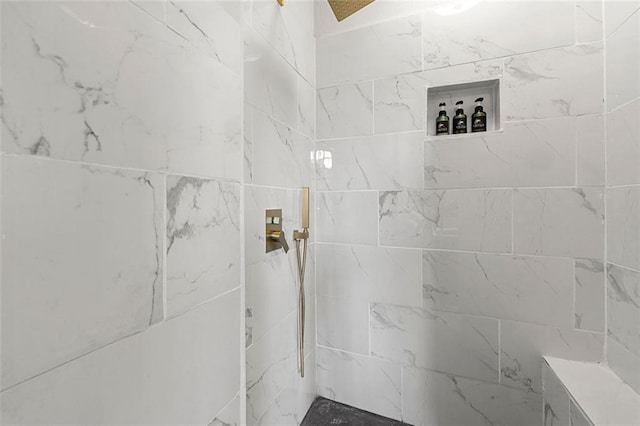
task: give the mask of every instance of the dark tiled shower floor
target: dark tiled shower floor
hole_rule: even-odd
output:
[[[356,408],[319,397],[312,404],[300,426],[326,426],[338,425],[347,426],[409,426],[408,424],[361,410]]]

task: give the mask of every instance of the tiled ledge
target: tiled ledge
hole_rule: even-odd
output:
[[[543,366],[544,384],[544,425],[563,425],[570,424],[574,426],[583,425],[640,425],[640,396],[607,367],[599,364],[567,360],[549,357],[544,357],[545,362]]]

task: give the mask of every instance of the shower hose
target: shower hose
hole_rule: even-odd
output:
[[[301,377],[304,377],[304,345],[305,337],[304,339],[305,329],[305,290],[304,286],[307,251],[307,243],[308,239],[304,237],[302,246],[303,246],[301,254],[301,240],[296,238],[296,246],[298,270],[300,285],[298,305],[298,364]]]

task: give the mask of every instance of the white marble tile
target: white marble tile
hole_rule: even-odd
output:
[[[369,302],[365,299],[346,299],[336,298],[319,295],[317,299],[317,336],[318,344],[327,347],[365,355],[369,355]]]
[[[448,191],[395,191],[381,192],[379,200],[380,207],[379,220],[380,243],[384,245],[410,247],[498,252],[509,252],[511,248],[510,224],[511,220],[511,190],[450,190]]]
[[[542,257],[427,251],[423,252],[423,279],[425,307],[441,310],[497,318],[518,320],[562,327],[568,327],[573,324],[572,313],[567,310],[573,304],[573,261],[569,259]]]
[[[542,367],[543,399],[544,403],[543,408],[543,426],[561,426],[570,424],[570,400],[569,395],[562,384],[553,371],[546,362],[542,362]]]
[[[312,27],[306,25],[305,20],[300,19],[296,9],[300,7],[301,1],[288,2],[287,7],[281,7],[277,2],[262,0],[254,0],[252,4],[252,28],[266,40],[273,48],[280,55],[309,82],[315,82],[315,41]]]
[[[520,254],[529,254],[551,256],[563,256],[589,258],[602,258],[604,251],[604,196],[602,188],[581,188],[539,189],[519,189],[514,191],[514,232],[514,252]]]
[[[635,356],[640,357],[640,272],[631,270],[608,264],[607,271],[608,284],[607,287],[607,332],[609,340],[614,340]]]
[[[317,81],[318,87],[325,87],[338,84],[413,72],[422,70],[421,45],[421,16],[414,15],[364,27],[359,29],[329,36],[318,38],[317,43]]]
[[[600,333],[595,333],[562,328],[557,328],[512,321],[501,321],[501,358],[500,362],[501,370],[501,383],[510,386],[538,393],[542,392],[541,376],[543,356],[551,356],[584,361],[602,362],[603,358],[604,335]]]
[[[321,242],[356,244],[376,245],[378,241],[378,193],[374,191],[354,191],[352,192],[318,192],[316,204],[316,218],[317,239]]]
[[[539,425],[542,417],[542,398],[537,394],[495,384],[458,377],[427,370],[403,367],[402,403],[403,407],[403,421],[418,426],[440,425],[445,426],[476,425]]]
[[[87,355],[5,391],[0,394],[2,408],[3,424],[81,424],[104,425],[127,424],[207,424],[239,392],[240,376],[240,319],[238,315],[240,304],[240,291],[238,290],[200,306],[185,314]]]
[[[162,177],[154,174],[59,162],[35,157],[3,156],[2,161],[2,253],[2,388],[6,388],[126,336],[141,331],[163,318],[162,294],[163,248],[163,210],[164,182]]]
[[[452,374],[498,383],[498,320],[421,309],[379,304],[373,304],[371,308],[371,355],[410,366],[432,369]]]
[[[576,21],[576,42],[579,43],[599,41],[603,39],[603,26],[604,22],[603,17],[603,3],[609,0],[577,0],[575,5]]]
[[[292,128],[296,127],[298,120],[297,101],[298,75],[292,67],[269,45],[256,34],[252,33],[245,37],[244,56],[244,95],[247,102]]]
[[[226,407],[219,413],[209,422],[208,426],[240,426],[240,399],[237,395],[233,400],[228,403]]]
[[[17,3],[4,4],[2,18],[3,60],[3,151],[32,154],[61,159],[213,177],[239,178],[241,170],[241,132],[242,78],[214,58],[190,47],[190,43],[129,2]]]
[[[132,0],[132,3],[144,10],[147,13],[162,23],[166,23],[167,19],[167,1],[165,0],[155,1],[157,0]]]
[[[310,138],[315,139],[315,124],[316,116],[315,112],[316,102],[316,92],[313,86],[299,76],[298,81],[298,115],[297,130]]]
[[[318,294],[333,297],[418,307],[422,306],[422,287],[420,270],[421,254],[420,250],[375,247],[371,246],[347,246],[341,245],[319,244],[317,248],[317,266]]]
[[[335,140],[336,141],[319,141],[316,145],[316,149],[321,152],[324,160],[317,163],[316,170],[318,190],[348,190],[377,189],[382,190],[405,189],[421,189],[423,185],[423,132],[406,133]]]
[[[607,362],[609,367],[627,384],[634,389],[636,393],[640,394],[640,357],[637,356],[628,351],[614,340],[610,338],[607,341]]]
[[[318,393],[321,396],[371,412],[395,419],[401,419],[401,368],[399,364],[378,359],[320,347],[316,351],[317,366],[316,375]]]
[[[201,49],[208,55],[216,59],[237,73],[241,75],[243,62],[242,49],[242,36],[241,27],[235,18],[226,11],[222,1],[210,2],[177,0],[179,1],[167,1],[167,25],[194,44],[196,48]]]
[[[253,152],[253,115],[255,110],[246,102],[243,105],[243,170],[244,184],[251,184],[253,181],[253,163],[254,159]]]
[[[177,176],[167,176],[167,214],[166,265],[167,312],[168,316],[174,316],[240,285],[240,220],[239,213],[240,203],[239,184]]]
[[[576,118],[576,133],[577,155],[576,163],[577,171],[577,185],[582,186],[603,186],[605,182],[605,123],[604,115],[594,115],[580,116]]]
[[[369,81],[347,85],[336,86],[318,89],[317,94],[316,114],[317,138],[322,139],[371,135],[373,131],[373,82]]]
[[[640,184],[640,122],[637,120],[640,115],[640,98],[613,111],[607,114],[607,181],[608,185],[617,185]]]
[[[517,1],[519,2],[479,2],[470,9],[461,13],[448,14],[441,12],[442,5],[437,6],[423,14],[423,52],[425,69],[437,68],[491,58],[501,57],[574,44],[574,12],[573,3],[567,2]]]
[[[425,142],[425,185],[430,188],[475,188],[573,185],[575,181],[575,158],[576,120],[570,117],[552,119],[507,123],[504,128],[504,132],[455,140],[441,140],[433,139]]]
[[[311,157],[314,145],[313,141],[300,133],[282,124],[259,111],[253,111],[252,168],[252,183],[259,185],[298,188],[305,186],[312,186],[314,172]]]
[[[618,30],[619,30],[622,24],[626,22],[630,17],[640,9],[640,1],[636,0],[604,0],[605,35],[608,37]]]
[[[604,332],[605,312],[604,300],[605,288],[604,266],[602,261],[589,259],[575,259],[575,304],[574,311],[575,323],[574,325],[576,329]]]
[[[607,107],[610,111],[640,96],[640,81],[637,77],[640,73],[640,19],[640,12],[637,11],[620,26],[613,34],[608,37],[606,47],[606,95]]]
[[[571,399],[570,402],[570,425],[573,426],[592,426],[592,425],[581,411]]]
[[[507,121],[554,117],[558,116],[592,114],[603,112],[603,44],[585,44],[570,47],[547,50],[510,58],[505,62],[505,75],[501,89],[504,90],[502,105],[506,112]]]
[[[640,271],[640,186],[628,186],[630,187],[611,188],[607,188],[607,240],[608,260],[619,265],[635,269]]]

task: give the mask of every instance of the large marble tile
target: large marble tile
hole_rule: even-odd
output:
[[[635,356],[640,357],[640,272],[631,270],[608,264],[607,271],[608,284],[607,289],[607,333],[610,341],[614,340]]]
[[[410,366],[425,368],[492,382],[498,382],[498,320],[421,309],[379,304],[373,304],[371,308],[371,355]]]
[[[456,140],[441,140],[433,139],[425,142],[425,185],[429,188],[473,188],[547,186],[574,185],[575,179],[575,156],[576,122],[574,118],[564,117],[563,118],[507,123],[504,127],[504,132]]]
[[[604,335],[600,333],[577,331],[571,329],[550,327],[512,321],[501,321],[500,331],[501,351],[501,383],[507,385],[537,393],[542,393],[541,369],[544,356],[551,356],[582,361],[602,362],[603,358]]]
[[[374,191],[355,191],[351,192],[317,192],[316,210],[316,217],[317,239],[321,242],[356,244],[376,245],[378,241],[378,194]]]
[[[577,329],[603,332],[605,319],[605,285],[604,266],[602,261],[589,259],[575,259],[575,304],[574,308],[575,328]]]
[[[570,400],[570,426],[592,426],[591,422],[590,422],[582,412],[579,407],[575,404],[573,400]]]
[[[640,270],[640,185],[634,186],[614,188],[607,188],[607,242],[608,260],[619,265],[628,267],[633,269]]]
[[[385,248],[370,246],[355,246],[320,244],[317,247],[317,266],[318,294],[339,298],[420,307],[422,306],[422,286],[420,270],[421,254],[420,250],[391,248]]]
[[[640,1],[636,0],[604,0],[605,36],[607,37],[611,36],[614,32],[618,31],[623,24],[635,13],[640,9]]]
[[[369,302],[365,299],[344,299],[317,295],[317,336],[318,344],[327,347],[365,355],[369,355]]]
[[[126,2],[14,3],[3,4],[2,25],[3,94],[3,151],[39,155],[60,159],[212,177],[239,178],[241,170],[242,78],[213,57],[191,47],[191,43],[150,17],[135,5]]]
[[[240,203],[239,184],[177,176],[168,176],[167,181],[167,214],[166,267],[167,311],[169,316],[176,315],[214,297],[240,285],[240,220],[239,213]]]
[[[403,409],[403,421],[418,426],[500,425],[539,425],[542,417],[542,398],[537,394],[495,384],[463,378],[428,370],[403,367],[402,401]]]
[[[421,49],[421,17],[416,15],[389,21],[342,33],[318,38],[317,43],[317,81],[318,87],[326,87],[332,85],[413,72],[421,70],[422,66]]]
[[[513,207],[514,223],[514,253],[552,256],[561,256],[591,258],[602,258],[604,254],[604,194],[601,188],[577,188],[533,189],[519,189],[514,191]]]
[[[573,261],[569,259],[542,257],[428,251],[423,252],[423,279],[425,307],[454,312],[478,315],[495,318],[518,320],[561,327],[568,327],[573,324],[570,308],[573,302]]]
[[[425,69],[437,68],[485,59],[507,56],[574,44],[574,12],[573,3],[567,2],[517,1],[519,2],[484,2],[473,5],[472,9],[461,13],[453,13],[449,14],[442,10],[447,6],[439,5],[426,12],[423,16],[423,52]]]
[[[619,185],[640,184],[640,123],[637,118],[640,114],[640,98],[639,98],[607,114],[607,181],[608,185]]]
[[[299,188],[303,186],[312,187],[314,173],[311,158],[314,147],[314,141],[259,111],[254,110],[252,115],[253,121],[251,152],[244,155],[251,158],[251,176],[253,184],[269,186]]]
[[[240,426],[240,398],[241,397],[237,396],[227,404],[228,405],[221,410],[208,424],[208,426]]]
[[[316,117],[317,135],[318,139],[324,139],[371,135],[373,131],[373,84],[370,80],[353,84],[323,88],[317,90]]]
[[[3,424],[51,425],[56,424],[114,425],[119,424],[206,424],[239,393],[240,375],[240,291],[237,290],[202,305],[187,313],[77,359],[1,393]]]
[[[319,141],[316,145],[316,149],[321,152],[325,158],[330,154],[330,162],[326,161],[318,163],[316,170],[318,190],[362,190],[375,189],[382,190],[405,189],[421,189],[423,185],[423,131],[397,134],[354,138],[329,141]]]
[[[577,153],[576,166],[577,186],[604,186],[605,182],[606,161],[605,150],[605,116],[601,114],[593,115],[580,116],[576,118],[576,147]]]
[[[640,73],[640,13],[637,11],[620,26],[613,34],[608,37],[606,44],[606,95],[607,107],[610,111],[640,96],[640,81],[637,77]]]
[[[505,63],[505,76],[502,87],[504,91],[502,106],[505,110],[507,120],[521,120],[573,115],[593,114],[603,112],[603,44],[585,44],[542,51],[510,58]]]
[[[603,28],[604,24],[603,13],[603,3],[609,0],[577,0],[575,4],[575,30],[576,42],[581,43],[598,41],[603,39]]]
[[[543,409],[543,426],[555,426],[570,425],[570,399],[568,394],[563,385],[549,365],[543,361],[542,366],[543,371],[542,375],[544,408]]]
[[[400,364],[355,354],[319,347],[316,352],[317,365],[316,375],[318,394],[324,397],[371,412],[396,419],[401,419],[401,369]]]
[[[316,115],[315,111],[316,105],[316,92],[314,87],[300,76],[298,79],[298,115],[297,130],[310,138],[315,139],[315,127]]]
[[[492,190],[407,191],[396,191],[380,192],[379,203],[380,207],[379,220],[380,241],[382,245],[423,248],[499,252],[509,252],[511,248],[511,190],[496,189]]]
[[[66,163],[33,157],[3,156],[2,161],[2,258],[2,387],[6,388],[126,336],[143,330],[163,318],[163,212],[164,180],[156,174]]]
[[[634,389],[636,393],[640,394],[640,357],[630,352],[623,346],[618,343],[610,337],[607,341],[607,364],[624,382]]]

